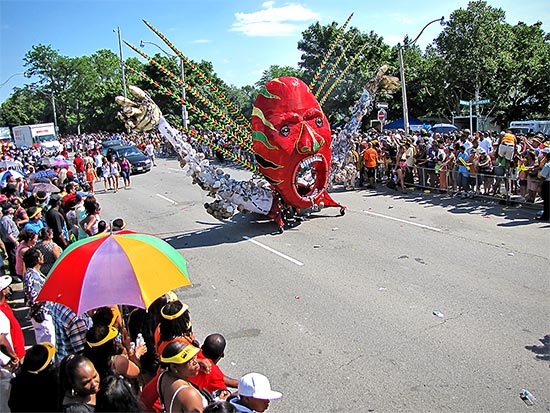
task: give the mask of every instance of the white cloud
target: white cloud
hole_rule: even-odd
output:
[[[259,22],[255,23],[251,23],[231,30],[239,31],[248,36],[257,37],[284,37],[291,36],[295,34],[300,31],[300,28],[294,25],[286,23],[270,22]]]
[[[207,39],[198,39],[191,41],[191,43],[198,44],[212,43],[211,42],[211,40]]]
[[[403,43],[404,38],[403,35],[386,35],[388,36],[384,36],[384,42],[389,45],[392,46],[396,45],[399,43]]]
[[[280,7],[273,7],[275,2],[269,1],[262,4],[264,9],[257,12],[249,13],[235,13],[236,20],[232,26],[231,31],[238,31],[248,36],[268,36],[273,37],[290,36],[302,30],[302,26],[294,22],[303,22],[320,19],[320,15],[298,4],[290,4]]]

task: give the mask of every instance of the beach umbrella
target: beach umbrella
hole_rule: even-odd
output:
[[[60,189],[56,186],[49,182],[36,182],[30,185],[30,191],[34,193],[35,192],[42,191],[50,193],[56,193],[60,192]]]
[[[53,167],[68,168],[71,166],[71,163],[66,160],[53,160],[51,163],[52,168]]]
[[[9,169],[9,168],[20,169],[24,166],[23,165],[20,161],[2,160],[1,162],[0,160],[0,168]]]
[[[47,157],[43,157],[45,158],[40,158],[40,160],[38,162],[39,165],[48,166],[52,165],[51,164],[51,159]]]
[[[50,164],[51,167],[68,168],[71,166],[71,163],[65,159],[55,159],[51,161]]]
[[[147,309],[154,300],[171,290],[191,284],[187,275],[186,261],[177,250],[161,239],[153,235],[124,230],[109,234],[105,233],[84,239],[70,245],[57,260],[37,298],[38,301],[50,301],[62,304],[72,309],[77,315],[89,310],[110,305],[129,305]]]
[[[56,172],[52,170],[47,169],[45,170],[40,170],[30,175],[29,176],[28,178],[30,179],[47,178],[55,176],[57,176],[57,174]]]
[[[6,170],[8,171],[4,171],[0,172],[0,182],[3,182],[7,180],[8,174],[14,176],[15,179],[20,178],[24,178],[24,175],[20,172],[16,170]]]

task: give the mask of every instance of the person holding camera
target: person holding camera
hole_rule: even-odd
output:
[[[53,320],[47,304],[41,303],[37,303],[36,299],[45,282],[46,277],[40,270],[44,262],[44,257],[41,251],[36,248],[29,248],[23,255],[24,264],[27,269],[23,275],[25,299],[26,304],[30,309],[30,315],[37,344],[38,343],[45,342],[56,343],[55,328]]]

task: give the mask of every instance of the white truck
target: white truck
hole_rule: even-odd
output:
[[[526,134],[533,133],[541,133],[545,135],[550,135],[550,120],[526,120],[522,121],[511,121],[509,128],[513,133],[522,133]]]
[[[26,125],[16,126],[12,128],[12,132],[15,146],[18,148],[23,148],[40,147],[48,157],[58,154],[62,150],[62,146],[58,140],[54,125],[53,123],[44,123],[42,124]]]
[[[0,128],[0,144],[9,144],[11,141],[11,135],[10,128],[8,127],[3,126],[1,127]]]

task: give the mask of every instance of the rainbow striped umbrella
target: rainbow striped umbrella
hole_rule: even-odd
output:
[[[179,287],[191,285],[187,275],[186,261],[174,248],[164,241],[152,235],[124,230],[109,234],[102,234],[87,238],[70,245],[57,260],[37,298],[38,301],[50,301],[62,304],[72,309],[77,314],[81,314],[91,309],[109,305],[130,305],[147,309],[153,301],[168,291]]]

